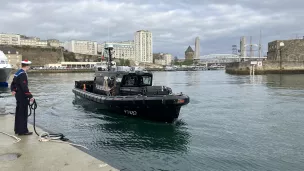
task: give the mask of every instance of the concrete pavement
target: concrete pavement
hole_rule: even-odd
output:
[[[38,137],[35,133],[29,136],[18,136],[14,134],[14,115],[0,115],[0,132],[4,132],[17,137],[21,139],[19,142],[15,143],[15,139],[4,134],[0,133],[0,171],[69,171],[116,171],[118,170],[105,163],[80,150],[72,146],[71,145],[53,142],[42,142],[38,141]],[[32,125],[28,124],[29,131],[33,131]],[[43,132],[43,130],[36,127],[37,132]],[[18,158],[15,156],[19,156]]]

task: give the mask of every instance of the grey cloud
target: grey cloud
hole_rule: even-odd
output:
[[[21,1],[15,0],[4,1],[0,0],[0,18],[2,22],[0,26],[0,32],[16,33],[25,34],[31,36],[37,36],[43,39],[54,38],[64,41],[73,39],[92,40],[100,42],[108,41],[108,36],[111,41],[133,40],[134,32],[141,29],[151,30],[153,34],[154,44],[154,52],[168,52],[182,57],[187,46],[191,45],[193,47],[195,37],[199,36],[201,40],[201,54],[216,53],[231,53],[231,44],[239,45],[240,36],[248,36],[252,35],[257,42],[258,40],[260,27],[263,32],[264,53],[267,51],[267,42],[276,39],[285,39],[303,33],[302,20],[303,14],[300,10],[304,3],[304,1],[297,0],[289,1],[268,0],[264,1],[246,1],[236,0],[232,1],[216,0],[174,0],[144,0],[106,1],[109,3],[100,3],[103,1],[93,0],[67,0],[63,1],[55,0],[50,1],[32,0]]]

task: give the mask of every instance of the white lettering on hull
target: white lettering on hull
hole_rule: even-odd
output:
[[[130,115],[136,116],[137,115],[137,111],[124,110],[124,113]]]
[[[101,90],[103,90],[103,86],[96,84],[95,88],[96,86],[96,89]]]

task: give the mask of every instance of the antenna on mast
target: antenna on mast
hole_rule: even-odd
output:
[[[109,41],[109,24],[108,26],[108,43]]]
[[[252,36],[250,36],[250,57],[251,57],[255,56],[253,54],[253,47],[252,40]]]
[[[113,50],[113,45],[111,44],[106,44],[105,47],[106,51],[107,49],[108,55],[108,64],[107,68],[108,66],[108,71],[110,71],[112,67],[112,55],[111,51]]]

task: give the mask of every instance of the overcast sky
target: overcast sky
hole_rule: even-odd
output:
[[[304,36],[304,25],[302,25],[304,13],[303,10],[304,0],[265,0],[261,1],[247,0],[148,0],[126,0],[122,1],[114,0],[109,1],[105,0],[10,0],[0,0],[0,32],[23,34],[29,36],[36,36],[42,39],[47,39],[54,38],[63,41],[74,39],[91,40],[99,42],[110,41],[116,41],[133,40],[135,31],[143,29],[150,30],[153,34],[153,52],[167,52],[180,57],[184,57],[184,52],[190,44],[194,50],[194,41],[196,36],[200,36],[201,51],[201,55],[213,53],[232,53],[232,45],[235,44],[239,47],[239,41],[241,36],[246,36],[249,43],[249,36],[253,36],[253,43],[258,43],[260,28],[262,31],[262,43],[264,48],[263,52],[267,53],[267,43],[273,40],[295,38]]]

